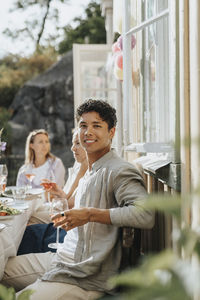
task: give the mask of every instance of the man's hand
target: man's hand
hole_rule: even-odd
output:
[[[67,210],[61,213],[55,215],[51,218],[55,223],[55,227],[61,226],[64,230],[68,231],[76,227],[81,226],[89,222],[97,222],[103,224],[111,224],[109,209],[102,209],[94,208],[90,207],[92,208],[83,208],[75,209],[75,208]]]
[[[55,215],[51,218],[55,223],[54,222],[55,227],[62,226],[60,227],[67,231],[68,231],[76,227],[81,226],[89,222],[90,214],[89,209],[87,208],[82,208],[78,209],[73,209],[67,210],[62,213],[61,213]],[[62,217],[62,221],[61,219]]]

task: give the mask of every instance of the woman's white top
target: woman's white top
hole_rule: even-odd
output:
[[[61,159],[56,157],[55,159],[49,158],[48,158],[44,164],[38,167],[34,167],[34,165],[30,164],[25,164],[19,169],[17,177],[16,185],[18,186],[22,186],[30,184],[28,180],[25,175],[28,171],[29,172],[35,175],[35,176],[32,182],[32,187],[35,188],[41,188],[41,180],[44,179],[48,179],[55,182],[62,188],[63,188],[65,180],[65,168],[61,160]]]
[[[68,168],[68,177],[67,181],[64,186],[63,191],[67,194],[69,191],[72,185],[75,180],[80,168],[81,164],[75,161],[74,165],[72,166],[74,167]]]

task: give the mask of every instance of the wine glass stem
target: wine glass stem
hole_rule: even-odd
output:
[[[48,190],[47,195],[48,204],[49,203],[51,203],[50,198],[50,192]]]
[[[59,227],[57,227],[56,241],[57,246],[59,242]]]

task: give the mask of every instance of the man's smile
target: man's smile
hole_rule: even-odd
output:
[[[88,140],[89,139],[85,140],[84,141],[84,142],[89,144],[92,143],[96,142],[96,140],[90,140],[92,139]]]

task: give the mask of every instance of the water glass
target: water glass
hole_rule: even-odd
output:
[[[14,187],[12,188],[12,192],[15,204],[16,202],[19,203],[21,202],[24,203],[24,198],[25,200],[27,190],[27,186],[24,186],[20,187]]]

